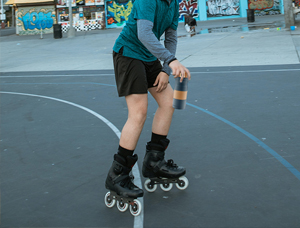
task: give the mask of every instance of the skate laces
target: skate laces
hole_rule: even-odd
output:
[[[136,188],[136,187],[133,182],[134,177],[132,176],[133,177],[129,177],[127,182],[127,186],[131,188],[131,189]]]
[[[178,167],[177,163],[176,165],[172,159],[170,159],[168,160],[166,165],[172,167],[177,168]]]
[[[134,178],[135,177],[131,174],[129,174],[122,182],[122,186],[125,187],[129,187],[127,188],[131,189],[136,187],[133,182]]]

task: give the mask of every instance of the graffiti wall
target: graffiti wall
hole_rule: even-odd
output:
[[[106,24],[107,28],[111,28],[122,27],[126,24],[126,20],[127,21],[132,9],[134,0],[124,1],[121,3],[115,0],[111,0],[113,1],[107,1],[106,4]]]
[[[208,17],[215,17],[230,16],[239,15],[240,13],[240,0],[206,0],[207,16]]]
[[[258,16],[271,15],[280,14],[280,0],[248,0],[248,8],[250,9],[254,9],[255,11],[255,15]]]
[[[198,0],[179,0],[179,12],[180,16],[179,17],[179,21],[184,21],[184,16],[186,15],[190,15],[196,18],[199,16],[198,4]]]
[[[37,6],[35,7],[19,7],[16,13],[16,20],[17,24],[16,29],[16,33],[20,35],[39,34],[40,34],[42,30],[43,33],[52,33],[53,31],[53,24],[56,23],[54,6]]]

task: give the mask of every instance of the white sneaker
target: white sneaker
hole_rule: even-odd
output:
[[[185,26],[186,31],[189,32],[190,32],[190,27],[187,23]]]

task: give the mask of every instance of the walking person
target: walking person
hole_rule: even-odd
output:
[[[148,92],[152,95],[158,104],[158,108],[153,119],[151,140],[146,144],[146,153],[143,164],[142,173],[144,177],[155,178],[178,178],[184,175],[186,171],[184,167],[178,166],[171,160],[165,161],[165,151],[169,143],[167,138],[174,110],[172,106],[173,98],[173,90],[169,83],[169,77],[171,73],[176,77],[181,77],[181,82],[186,75],[190,79],[190,71],[178,61],[175,56],[177,44],[177,32],[179,13],[179,5],[178,0],[136,0],[133,5],[132,11],[126,24],[116,41],[113,50],[113,57],[116,83],[119,97],[125,96],[128,109],[128,118],[122,130],[118,150],[114,157],[112,165],[108,173],[105,185],[110,192],[107,193],[105,200],[107,206],[111,207],[117,199],[119,211],[127,210],[128,204],[131,205],[130,211],[134,215],[139,215],[140,206],[136,199],[143,196],[143,190],[134,185],[130,173],[131,169],[138,160],[138,156],[134,152],[144,124],[147,116]],[[165,37],[164,46],[160,42],[160,38],[165,32]],[[159,62],[163,61],[163,66]]]

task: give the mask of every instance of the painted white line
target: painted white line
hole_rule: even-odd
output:
[[[283,72],[296,71],[300,71],[300,67],[299,69],[282,69],[266,70],[251,70],[241,71],[243,70],[239,71],[211,71],[199,72],[195,72],[191,71],[191,73],[207,74],[224,73],[254,73],[271,72]]]
[[[55,98],[54,97],[44,96],[40,95],[23,93],[9,92],[0,91],[0,93],[6,94],[19,95],[27,96],[36,97],[53,100],[56,101],[71,105],[78,108],[88,112],[101,120],[116,134],[119,139],[120,139],[121,133],[115,125],[114,125],[108,120],[104,117],[92,110],[78,104],[64,100]],[[139,198],[140,201],[142,205],[142,211],[140,215],[135,217],[134,218],[134,228],[143,228],[144,213],[144,205],[143,198]],[[134,183],[140,188],[142,188],[142,185],[140,173],[139,174],[138,164],[136,163],[132,170],[132,174],[134,175]]]
[[[110,76],[114,76],[114,74],[81,74],[79,75],[20,75],[22,76],[18,75],[1,76],[0,77],[1,78],[37,78],[44,77],[42,78],[47,77],[101,77]]]
[[[109,73],[104,74],[98,73],[100,74],[93,74],[67,75],[20,75],[14,75],[4,76],[0,76],[0,78],[27,78],[52,77],[97,77],[114,76],[114,74],[107,74]],[[296,71],[300,71],[300,67],[299,69],[280,69],[260,70],[244,70],[234,71],[236,70],[230,71],[198,71],[200,72],[194,71],[196,72],[191,71],[191,73],[207,74],[218,73],[251,73],[270,72],[283,72]]]

